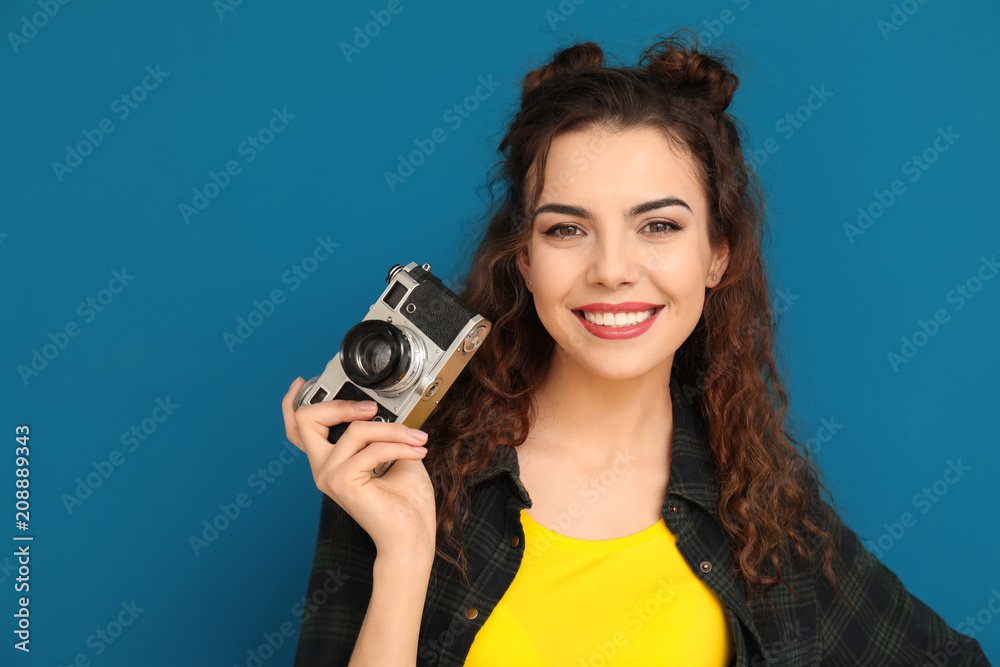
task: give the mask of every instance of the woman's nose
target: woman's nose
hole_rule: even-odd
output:
[[[593,284],[602,284],[609,288],[614,289],[620,286],[635,283],[638,278],[639,268],[627,244],[620,239],[606,237],[596,243],[590,261],[590,266],[588,270],[588,280]]]

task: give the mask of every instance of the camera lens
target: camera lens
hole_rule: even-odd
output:
[[[380,320],[366,320],[352,327],[345,336],[341,345],[341,361],[346,375],[355,385],[376,390],[396,390],[415,374],[414,362],[418,360],[412,339],[396,326]]]
[[[389,366],[392,356],[390,343],[376,334],[370,333],[359,341],[356,347],[357,353],[356,361],[359,369],[366,375],[373,376],[380,374]]]

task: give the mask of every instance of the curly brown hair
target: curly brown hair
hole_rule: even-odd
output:
[[[503,185],[500,202],[491,201],[492,216],[475,253],[460,296],[494,324],[491,334],[424,427],[434,445],[424,459],[438,500],[437,527],[453,554],[438,546],[438,555],[458,568],[468,584],[462,527],[468,515],[469,495],[462,480],[483,471],[499,448],[524,443],[536,413],[532,392],[545,377],[556,344],[540,322],[531,297],[518,272],[516,260],[530,239],[529,216],[540,196],[546,158],[553,138],[568,131],[598,127],[619,131],[639,127],[656,127],[693,154],[710,208],[709,233],[712,244],[728,243],[731,259],[719,285],[706,293],[703,313],[695,329],[674,356],[678,379],[708,427],[710,447],[720,472],[719,516],[748,588],[748,604],[758,586],[766,593],[781,582],[797,595],[781,574],[781,563],[790,543],[800,557],[814,561],[803,528],[826,542],[822,570],[840,596],[832,565],[833,537],[821,527],[820,512],[831,510],[819,498],[820,474],[808,452],[785,426],[789,405],[776,360],[774,322],[762,253],[765,225],[763,189],[741,152],[741,125],[726,112],[740,81],[727,67],[728,56],[699,52],[696,34],[685,29],[644,49],[636,67],[605,67],[603,49],[590,41],[557,51],[551,62],[526,74],[520,106],[498,148],[502,156],[489,186]]]

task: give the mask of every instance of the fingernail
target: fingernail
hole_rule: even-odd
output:
[[[418,452],[425,453],[428,451],[426,447],[419,446],[421,447],[414,447],[413,449]]]
[[[368,400],[356,402],[356,408],[362,411],[369,411],[374,409],[378,406],[374,401]]]
[[[429,435],[421,430],[410,428],[410,432],[412,436],[419,440],[426,440]]]

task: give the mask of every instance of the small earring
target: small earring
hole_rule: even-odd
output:
[[[532,286],[532,282],[529,278],[528,282],[528,286],[530,287]]]
[[[717,274],[713,274],[712,277],[713,282],[715,279],[716,281],[717,275]]]

